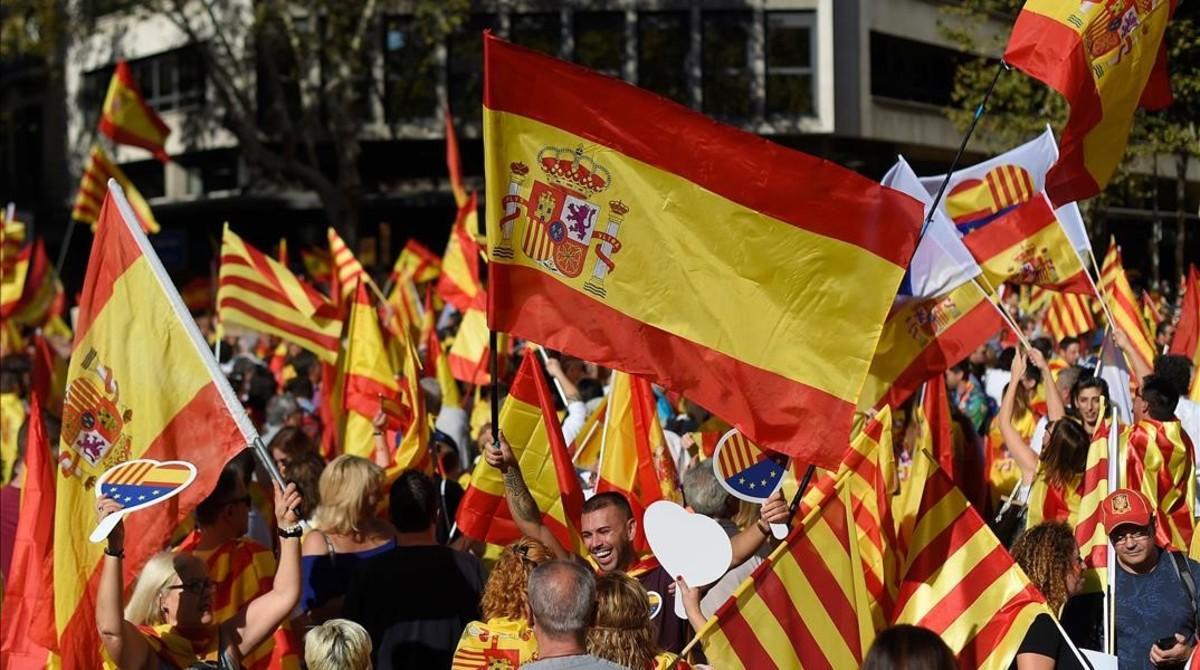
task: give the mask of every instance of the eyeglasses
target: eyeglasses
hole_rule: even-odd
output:
[[[200,596],[212,589],[215,584],[211,579],[203,579],[165,587],[169,590],[180,590],[188,592],[196,596]]]
[[[1150,536],[1150,529],[1146,526],[1141,526],[1115,531],[1110,534],[1110,539],[1115,543],[1119,543],[1131,538],[1135,540],[1139,540],[1144,539]]]

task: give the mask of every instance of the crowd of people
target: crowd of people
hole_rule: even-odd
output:
[[[108,538],[96,604],[99,643],[114,667],[134,669],[213,667],[278,668],[453,668],[457,670],[612,668],[643,670],[704,666],[704,645],[687,643],[777,544],[769,524],[792,522],[788,501],[778,494],[759,507],[737,500],[722,486],[698,435],[726,426],[695,404],[656,387],[657,407],[688,509],[715,519],[730,537],[733,558],[723,579],[699,589],[664,570],[640,541],[639,520],[629,500],[614,491],[594,493],[595,471],[577,472],[587,494],[579,527],[584,553],[564,547],[545,524],[507,439],[478,407],[442,406],[440,385],[423,379],[431,436],[429,470],[388,471],[394,449],[382,415],[377,416],[370,459],[330,450],[320,404],[332,390],[315,355],[275,340],[246,335],[223,341],[222,367],[256,425],[287,488],[278,487],[250,449],[230,461],[173,542],[145,563],[132,586],[122,583],[125,536],[120,523]],[[1145,431],[1152,431],[1148,459],[1171,460],[1173,448],[1186,454],[1184,496],[1155,500],[1133,472],[1108,487],[1095,519],[1115,552],[1115,646],[1122,668],[1181,668],[1196,646],[1200,565],[1187,557],[1194,517],[1199,409],[1186,396],[1192,371],[1186,358],[1163,355],[1148,369],[1130,369],[1133,417],[1114,419],[1116,395],[1098,372],[1100,334],[1051,342],[1032,328],[1030,349],[999,335],[944,373],[953,437],[954,478],[1056,613],[1034,619],[1012,664],[1018,668],[1085,667],[1075,648],[1104,649],[1102,594],[1087,584],[1100,552],[1080,538],[1098,442],[1119,420],[1120,453],[1146,448]],[[455,524],[456,511],[478,462],[498,470],[520,539],[500,548],[461,535]],[[571,442],[609,389],[609,370],[553,352],[544,369],[559,388],[563,436]],[[919,627],[898,626],[879,633],[863,664],[868,668],[955,668],[954,655],[938,636]],[[6,508],[0,533],[0,574],[7,571],[21,482],[27,426],[3,461],[9,484],[0,493]],[[915,398],[894,409],[893,449],[901,491],[918,442]],[[29,395],[29,365],[18,352],[0,366],[0,394]],[[97,520],[121,509],[104,497],[97,504]],[[689,618],[676,617],[670,602],[679,590]],[[58,441],[53,411],[44,416],[52,445]],[[473,395],[462,388],[466,401],[484,403],[492,389]],[[1113,340],[1127,349],[1129,340],[1117,329]],[[1180,476],[1164,466],[1157,477]]]

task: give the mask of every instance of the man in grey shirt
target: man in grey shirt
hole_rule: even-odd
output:
[[[594,616],[596,604],[596,584],[592,572],[577,562],[566,560],[554,560],[537,567],[530,575],[528,587],[528,600],[533,632],[537,642],[539,660],[524,666],[527,670],[621,670],[621,666],[589,654],[586,648],[586,634]]]

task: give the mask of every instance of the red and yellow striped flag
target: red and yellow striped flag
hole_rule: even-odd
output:
[[[914,453],[909,485],[918,495],[915,514],[898,525],[898,540],[902,550],[902,571],[892,624],[903,623],[922,626],[938,634],[957,655],[960,666],[996,670],[1008,668],[1036,615],[1051,613],[1043,598],[968,501],[927,452],[919,450]]]
[[[621,493],[628,499],[639,521],[646,507],[658,500],[682,501],[678,475],[656,412],[656,400],[648,380],[613,370],[601,438],[602,444],[599,460],[597,492],[614,491]]]
[[[344,453],[369,458],[374,448],[372,419],[380,408],[380,395],[395,399],[400,393],[392,356],[385,342],[378,316],[365,285],[360,283],[355,291],[348,322],[346,344],[339,366],[342,379],[342,405],[345,410],[342,447]]]
[[[1121,328],[1128,338],[1133,350],[1126,355],[1137,356],[1148,370],[1153,367],[1155,352],[1151,339],[1139,312],[1137,298],[1131,287],[1123,267],[1120,250],[1113,237],[1102,264],[1101,283],[1109,309],[1117,323],[1112,326]]]
[[[360,282],[367,283],[374,283],[354,254],[334,228],[328,227],[327,232],[330,256],[332,260],[332,293],[335,304],[344,305],[351,300]]]
[[[103,104],[99,124],[99,131],[117,143],[140,147],[149,151],[162,162],[169,162],[169,157],[165,150],[165,142],[171,131],[145,99],[129,66],[124,59],[118,59]]]
[[[876,632],[870,618],[858,544],[854,538],[854,516],[849,488],[844,482],[824,493],[815,508],[714,614],[698,633],[707,659],[715,667],[724,669],[797,668],[858,668]]]
[[[1200,370],[1200,273],[1195,265],[1191,265],[1181,288],[1180,305],[1180,314],[1175,334],[1170,346],[1169,353],[1184,356],[1193,362],[1193,370]],[[1194,400],[1200,401],[1200,372],[1194,372],[1189,396]]]
[[[692,399],[733,424],[754,443],[830,468],[838,464],[849,433],[856,403],[885,318],[915,246],[922,210],[916,200],[834,165],[713,121],[620,81],[521,48],[485,35],[484,135],[488,214],[490,324],[501,330],[602,365],[644,376]],[[530,72],[539,73],[538,96],[529,96]]]
[[[1022,285],[1034,285],[1066,293],[1091,294],[1092,289],[1080,257],[1072,246],[1045,193],[1037,193],[1029,200],[1007,212],[994,221],[967,234],[963,239],[964,244],[979,263],[984,277],[996,288],[1007,282]]]
[[[240,326],[279,337],[311,352],[324,362],[333,363],[337,360],[343,323],[337,316],[337,311],[327,299],[281,264],[245,242],[226,225],[223,233],[217,297],[218,313],[222,323]]]
[[[472,194],[459,208],[446,245],[436,291],[445,301],[464,313],[473,307],[482,309],[486,304],[486,295],[480,279],[480,247],[473,237],[478,228],[478,207],[476,193]]]
[[[236,539],[211,550],[198,550],[200,534],[194,530],[177,548],[177,552],[193,554],[205,563],[209,577],[214,583],[212,594],[212,612],[214,623],[219,625],[233,618],[247,603],[272,590],[277,563],[273,551],[247,538]],[[249,670],[298,670],[300,666],[300,649],[293,638],[290,625],[284,623],[275,633],[242,659],[242,667]]]
[[[50,667],[50,651],[58,646],[54,617],[53,569],[54,496],[54,465],[38,398],[35,394],[30,400],[29,427],[24,460],[25,478],[21,493],[19,510],[9,509],[4,513],[18,516],[12,550],[12,555],[3,590],[4,617],[0,621],[0,665],[10,670],[32,670]]]
[[[1062,204],[1098,195],[1109,181],[1123,156],[1136,107],[1156,109],[1169,105],[1171,97],[1162,43],[1167,24],[1179,0],[1140,0],[1136,2],[1080,2],[1076,0],[1027,0],[1017,19],[1004,55],[1004,61],[1063,94],[1072,109],[1062,136],[1061,155],[1046,176],[1046,190],[1054,202]]]
[[[910,300],[889,313],[871,363],[858,403],[859,410],[866,410],[884,405],[899,406],[928,379],[944,371],[967,356],[1004,327],[1004,321],[982,289],[972,281],[967,281],[943,295],[930,299]]]
[[[217,366],[207,346],[140,227],[137,218],[115,181],[109,182],[110,194],[103,204],[81,295],[63,419],[56,501],[54,573],[55,615],[63,668],[97,668],[101,660],[96,638],[95,599],[103,547],[87,540],[95,521],[95,478],[113,466],[131,459],[188,460],[198,465],[198,475],[191,486],[167,502],[126,516],[127,537],[139,539],[126,545],[125,577],[129,580],[211,490],[225,462],[258,436],[243,407]],[[110,420],[99,422],[83,421],[85,414],[107,416]]]
[[[98,225],[100,208],[107,195],[107,182],[111,179],[115,179],[122,188],[143,231],[147,233],[156,233],[161,229],[147,202],[122,170],[111,159],[100,145],[93,145],[85,167],[71,214],[72,219],[90,224],[94,234]]]
[[[1079,294],[1051,293],[1050,303],[1045,314],[1043,324],[1056,343],[1064,338],[1078,336],[1095,329],[1097,325],[1094,317],[1093,306],[1096,302],[1095,298]]]
[[[1123,429],[1119,443],[1120,487],[1138,490],[1146,496],[1156,513],[1159,544],[1168,544],[1177,550],[1186,552],[1190,550],[1195,527],[1193,513],[1196,493],[1193,472],[1193,445],[1179,421],[1161,422],[1146,417]]]
[[[1115,439],[1111,422],[1106,420],[1100,422],[1089,447],[1085,470],[1077,482],[1065,488],[1049,486],[1044,476],[1035,477],[1031,486],[1027,506],[1027,528],[1048,521],[1066,522],[1074,531],[1081,555],[1086,563],[1084,593],[1103,592],[1106,582],[1108,537],[1103,526],[1100,505],[1111,489],[1108,479],[1109,462],[1108,455],[1110,439]]]
[[[565,444],[550,389],[536,354],[527,349],[500,414],[499,428],[510,444],[527,486],[542,515],[543,522],[564,549],[584,554],[579,532],[583,501],[583,493]],[[472,475],[470,484],[459,506],[456,519],[459,529],[468,537],[498,545],[505,545],[521,537],[505,501],[504,483],[499,471],[479,458]]]

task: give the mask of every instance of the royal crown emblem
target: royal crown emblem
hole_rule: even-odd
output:
[[[961,316],[961,312],[956,303],[950,296],[942,298],[926,301],[916,306],[905,320],[905,326],[909,336],[923,346],[942,333]]]
[[[535,179],[527,195],[524,186],[531,169],[523,162],[511,162],[508,193],[502,200],[504,212],[500,222],[502,240],[492,253],[498,258],[511,259],[515,257],[514,239],[520,240],[519,251],[547,271],[572,279],[582,276],[587,264],[589,251],[595,246],[596,261],[583,288],[596,297],[606,298],[605,278],[616,268],[612,258],[621,248],[617,236],[629,207],[618,199],[608,202],[607,218],[601,230],[602,205],[594,199],[612,185],[611,173],[580,146],[574,149],[546,146],[538,152],[535,163],[540,168],[543,178]]]
[[[1112,501],[1112,508],[1114,513],[1121,514],[1131,511],[1131,506],[1128,495],[1123,493],[1113,496]]]
[[[66,390],[62,423],[62,442],[65,447],[59,455],[59,463],[64,476],[87,476],[85,486],[91,488],[98,474],[130,458],[130,439],[125,429],[133,416],[132,411],[121,404],[119,384],[111,369],[102,363],[94,349],[89,349],[84,358],[80,375],[73,380]]]

